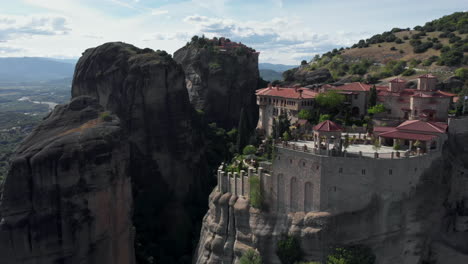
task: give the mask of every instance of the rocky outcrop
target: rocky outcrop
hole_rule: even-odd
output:
[[[304,65],[297,68],[292,69],[284,72],[283,76],[285,83],[290,84],[299,84],[305,86],[305,85],[320,84],[324,83],[332,78],[331,74],[329,70],[324,68],[323,69],[311,70],[308,67],[308,65]]]
[[[220,126],[229,129],[233,127],[237,127],[240,117],[240,112],[243,107],[250,118],[250,127],[254,128],[257,122],[258,116],[258,108],[256,104],[255,91],[258,87],[259,74],[258,65],[258,54],[249,48],[233,42],[229,42],[230,45],[239,45],[235,50],[225,47],[216,46],[219,42],[213,43],[216,40],[205,40],[212,46],[200,46],[198,42],[193,42],[186,46],[178,50],[174,54],[174,60],[181,64],[185,71],[187,88],[192,105],[197,109],[203,110],[206,118],[208,122],[215,122]]]
[[[265,263],[280,263],[275,251],[278,240],[285,234],[294,235],[300,239],[305,260],[323,260],[329,249],[337,245],[362,244],[370,247],[376,255],[378,264],[402,263],[411,264],[424,263],[447,264],[464,263],[468,261],[468,205],[468,165],[467,160],[468,150],[465,143],[468,138],[468,119],[461,119],[451,123],[450,138],[444,149],[442,157],[435,161],[429,169],[425,171],[418,186],[406,197],[398,201],[375,197],[368,206],[359,211],[333,215],[326,212],[320,212],[280,214],[251,208],[247,199],[227,193],[222,194],[215,190],[211,194],[209,202],[209,210],[205,217],[196,257],[197,263],[237,263],[241,255],[249,248],[259,249]]]
[[[133,182],[133,190],[135,206],[133,218],[136,232],[136,250],[138,263],[147,263],[152,259],[161,263],[189,262],[191,255],[194,230],[206,204],[206,198],[211,188],[203,154],[204,145],[199,133],[194,127],[194,110],[190,104],[186,88],[184,70],[165,51],[142,50],[130,45],[121,43],[109,43],[86,51],[80,59],[76,67],[72,88],[72,97],[85,95],[95,97],[104,108],[116,114],[121,120],[123,130],[128,141],[130,151],[129,172]]]
[[[133,240],[131,215],[132,205],[132,193],[128,169],[129,152],[117,117],[108,116],[107,122],[98,117],[105,110],[95,99],[88,97],[76,97],[67,105],[58,106],[20,145],[12,161],[11,168],[5,181],[0,210],[2,220],[0,224],[0,249],[1,263],[9,264],[58,263],[119,263],[123,264],[134,263]]]
[[[200,134],[195,112],[189,101],[183,69],[165,52],[139,48],[123,43],[108,43],[85,51],[76,66],[72,88],[72,100],[69,104],[57,107],[21,145],[16,154],[4,185],[4,192],[0,206],[0,263],[12,264],[23,263],[120,263],[124,264],[141,263],[190,263],[193,241],[197,235],[197,226],[206,210],[206,199],[212,187],[205,160],[203,135]]]

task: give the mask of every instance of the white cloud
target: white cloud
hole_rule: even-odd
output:
[[[151,11],[151,15],[158,16],[168,14],[169,12],[168,10],[158,9],[152,9]]]
[[[34,16],[30,17],[22,16],[0,16],[0,41],[4,42],[9,41],[13,39],[25,37],[30,37],[40,35],[45,36],[60,35],[64,35],[70,33],[70,29],[67,25],[67,21],[64,17],[41,16]]]

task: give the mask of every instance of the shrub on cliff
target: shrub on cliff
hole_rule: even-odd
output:
[[[243,254],[239,261],[240,264],[262,264],[262,259],[258,252],[252,249],[249,249]]]
[[[371,264],[375,263],[376,256],[375,255],[370,248],[364,246],[358,245],[343,247],[339,247],[335,248],[332,252],[327,258],[326,264]]]
[[[259,209],[261,208],[263,203],[263,199],[261,191],[260,179],[259,176],[251,176],[249,180],[250,182],[250,205],[255,208]]]
[[[282,238],[282,239],[278,241],[276,253],[279,258],[280,259],[282,264],[293,264],[301,260],[303,253],[301,249],[299,241],[296,237],[288,235]]]
[[[466,68],[460,68],[455,71],[455,76],[463,80],[468,80],[468,69]]]

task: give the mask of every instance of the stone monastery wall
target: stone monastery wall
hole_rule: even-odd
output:
[[[260,167],[256,173],[252,168],[248,172],[234,173],[225,173],[218,170],[218,190],[224,193],[229,192],[241,196],[249,196],[250,188],[249,177],[260,176],[262,194],[265,204],[270,210],[284,213],[302,211],[327,211],[333,213],[351,212],[364,208],[375,198],[398,201],[409,195],[411,191],[418,183],[423,172],[430,166],[433,161],[441,156],[441,152],[437,151],[422,155],[392,159],[378,159],[366,157],[335,157],[319,155],[278,147],[276,158],[273,163],[272,170],[269,175]]]

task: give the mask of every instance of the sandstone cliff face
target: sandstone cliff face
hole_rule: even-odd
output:
[[[258,108],[256,104],[255,91],[258,87],[259,74],[258,65],[258,54],[250,52],[241,53],[216,51],[205,48],[200,48],[193,45],[189,45],[180,49],[174,53],[174,60],[181,64],[185,71],[187,87],[192,105],[196,108],[204,111],[208,122],[216,122],[218,125],[229,129],[237,126],[240,116],[240,112],[243,107],[251,118],[250,123],[253,130],[258,118]]]
[[[335,215],[324,212],[277,214],[269,212],[262,212],[249,206],[248,200],[227,193],[223,195],[214,190],[210,196],[208,212],[205,217],[195,263],[237,263],[241,255],[249,248],[258,248],[265,263],[281,263],[275,253],[277,242],[283,234],[290,234],[300,238],[305,260],[323,260],[330,248],[337,245],[356,244],[364,244],[372,248],[377,257],[377,264],[405,263],[409,264],[426,263],[468,263],[468,208],[467,204],[468,176],[468,151],[466,145],[468,138],[468,119],[460,121],[458,128],[451,131],[450,139],[444,150],[443,157],[433,163],[432,167],[424,173],[418,187],[413,190],[409,196],[399,201],[376,198],[365,208],[359,211]]]
[[[72,97],[85,95],[95,97],[104,108],[116,114],[121,120],[121,125],[129,146],[129,175],[132,179],[135,208],[133,217],[136,233],[136,244],[137,262],[143,263],[155,261],[163,263],[190,262],[193,236],[196,222],[200,219],[200,208],[206,207],[206,197],[211,189],[205,164],[202,139],[192,123],[195,112],[190,104],[185,83],[185,77],[182,67],[164,52],[146,49],[142,50],[130,45],[121,43],[108,43],[85,52],[76,67],[72,88]]]
[[[124,264],[141,263],[190,263],[193,241],[196,234],[197,225],[206,209],[206,198],[212,187],[209,182],[204,153],[203,137],[196,128],[195,112],[189,101],[183,69],[166,52],[141,49],[122,43],[109,43],[85,51],[76,66],[72,89],[72,100],[69,104],[57,107],[31,135],[21,145],[16,154],[10,171],[4,185],[4,191],[0,206],[0,263],[120,263]],[[102,121],[110,119],[106,115],[100,116],[105,110],[113,115],[113,121]]]
[[[0,262],[5,264],[28,263],[119,263],[123,264],[134,263],[133,237],[131,225],[132,195],[130,180],[128,173],[129,159],[128,145],[124,143],[118,118],[114,116],[112,121],[103,121],[98,116],[104,110],[95,99],[88,97],[76,97],[69,104],[59,106],[22,142],[13,159],[11,168],[4,184],[4,191],[1,202],[0,211],[2,220],[0,224]]]

